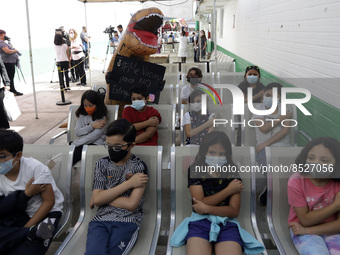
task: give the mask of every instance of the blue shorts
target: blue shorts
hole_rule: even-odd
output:
[[[217,239],[215,243],[227,241],[232,241],[236,242],[240,244],[243,251],[243,243],[238,230],[238,226],[235,223],[231,222],[227,222],[227,223],[224,227],[222,223],[219,225],[221,229]],[[209,237],[211,222],[206,219],[205,219],[197,221],[193,221],[189,223],[189,230],[186,238],[186,242],[189,238],[194,237],[199,237],[205,239],[209,241]]]

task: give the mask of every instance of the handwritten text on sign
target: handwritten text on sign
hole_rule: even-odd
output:
[[[159,65],[122,56],[117,55],[114,64],[113,71],[108,73],[106,77],[106,81],[110,84],[110,91],[109,98],[113,100],[117,100],[126,102],[130,102],[130,92],[132,87],[137,86],[143,86],[147,87],[150,94],[155,95],[153,98],[155,103],[158,103],[159,95],[164,86],[163,79],[165,71],[165,67]]]

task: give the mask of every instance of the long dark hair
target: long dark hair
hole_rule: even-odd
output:
[[[84,92],[81,98],[81,104],[79,107],[76,112],[76,116],[78,117],[81,115],[88,115],[84,107],[84,101],[85,99],[89,101],[91,103],[95,105],[96,105],[96,109],[92,116],[92,120],[94,121],[98,119],[102,119],[102,118],[107,116],[107,108],[103,100],[100,96],[98,92],[93,90],[88,90]]]
[[[314,146],[318,145],[322,145],[329,150],[332,155],[336,161],[333,167],[333,171],[329,178],[337,182],[340,182],[340,178],[338,178],[340,174],[340,161],[339,157],[340,153],[340,142],[334,138],[330,137],[321,137],[314,139],[307,144],[302,150],[295,160],[295,164],[297,165],[302,164],[300,165],[305,165],[307,157],[309,152]],[[300,174],[302,175],[306,175],[309,173],[305,172],[301,172]]]
[[[54,44],[58,46],[60,46],[64,43],[63,36],[60,34],[56,33],[54,39]]]
[[[199,150],[192,165],[190,167],[191,170],[195,170],[195,166],[202,166],[206,165],[205,161],[208,150],[211,145],[220,144],[222,145],[225,150],[227,162],[227,165],[234,166],[236,166],[232,159],[232,148],[230,140],[227,135],[223,132],[219,131],[214,131],[209,133],[203,138],[199,148]]]

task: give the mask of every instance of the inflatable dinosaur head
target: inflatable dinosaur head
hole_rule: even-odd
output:
[[[157,52],[157,32],[158,28],[162,25],[163,21],[163,14],[158,8],[152,7],[154,8],[149,8],[140,10],[133,15],[123,36],[118,47],[118,54],[123,55],[128,57],[135,56],[143,56],[153,54]]]

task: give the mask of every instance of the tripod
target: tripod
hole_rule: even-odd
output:
[[[115,51],[115,48],[114,43],[112,39],[112,35],[111,35],[109,40],[108,40],[106,52],[106,56],[105,58],[103,70],[102,72],[105,73],[105,67],[107,59],[107,58],[109,51],[111,55],[113,55]]]

